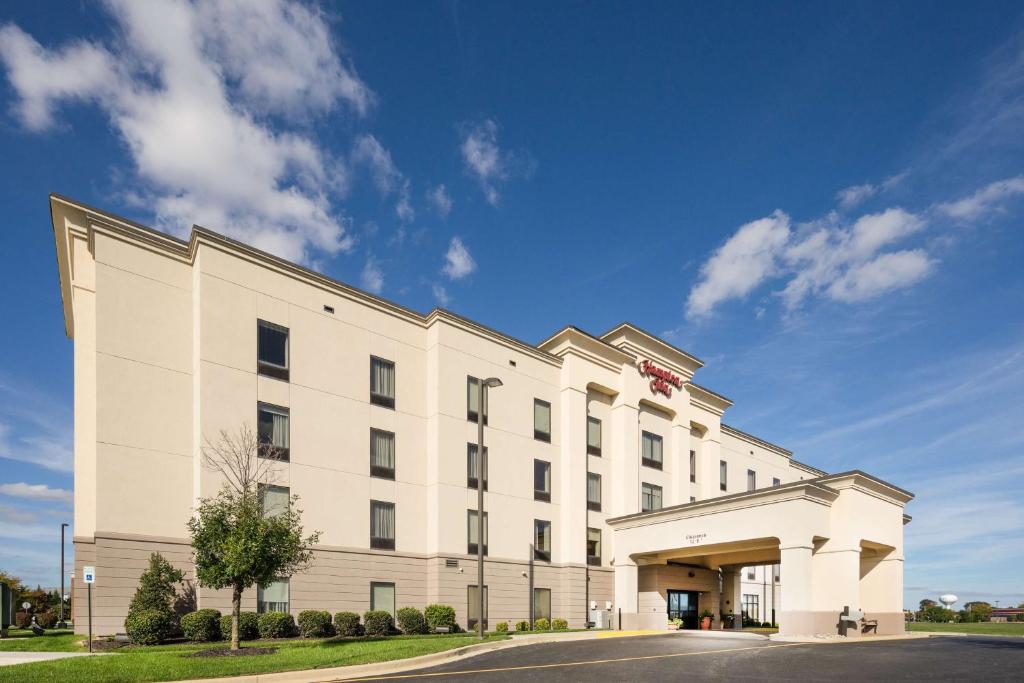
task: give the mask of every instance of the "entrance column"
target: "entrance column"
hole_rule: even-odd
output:
[[[816,635],[814,612],[813,557],[813,546],[809,538],[806,544],[797,544],[780,547],[781,571],[786,580],[786,589],[783,593],[779,615],[779,634],[784,635]]]
[[[839,630],[838,616],[846,605],[852,610],[859,610],[862,606],[860,591],[860,560],[861,550],[859,546],[850,547],[848,543],[841,544],[836,540],[832,540],[819,547],[813,557],[815,575],[821,579],[815,583],[813,608],[818,616],[819,633],[837,634]],[[847,632],[848,636],[856,637],[860,635],[860,631],[856,624],[851,624]]]
[[[722,568],[722,619],[721,624],[725,629],[725,615],[733,615],[733,628],[742,629],[742,597],[741,568]]]
[[[614,605],[617,628],[632,628],[637,621],[638,613],[638,566],[627,558],[621,562],[616,558],[614,573],[615,587],[615,600]],[[617,621],[621,614],[621,622]]]

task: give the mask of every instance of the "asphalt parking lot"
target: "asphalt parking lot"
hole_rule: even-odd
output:
[[[751,680],[790,681],[999,680],[1024,680],[1024,639],[1009,637],[956,636],[921,639],[848,643],[799,644],[687,637],[671,634],[544,644],[500,650],[450,664],[395,675],[358,679],[368,681],[462,680],[495,683],[533,681],[629,681],[648,680],[725,681]]]

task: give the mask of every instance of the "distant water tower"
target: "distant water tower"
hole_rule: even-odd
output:
[[[945,594],[939,597],[939,601],[948,609],[950,609],[952,605],[958,601],[958,596],[951,594]]]

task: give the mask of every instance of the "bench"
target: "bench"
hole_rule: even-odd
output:
[[[878,619],[868,619],[863,616],[860,620],[861,630],[862,633],[866,633],[873,630],[877,636],[878,623]]]

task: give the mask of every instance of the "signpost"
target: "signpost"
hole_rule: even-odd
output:
[[[95,581],[95,566],[85,566],[83,569],[83,580],[87,585],[87,594],[88,642],[89,652],[91,653],[93,649],[92,628],[92,602],[91,597],[92,585]]]

